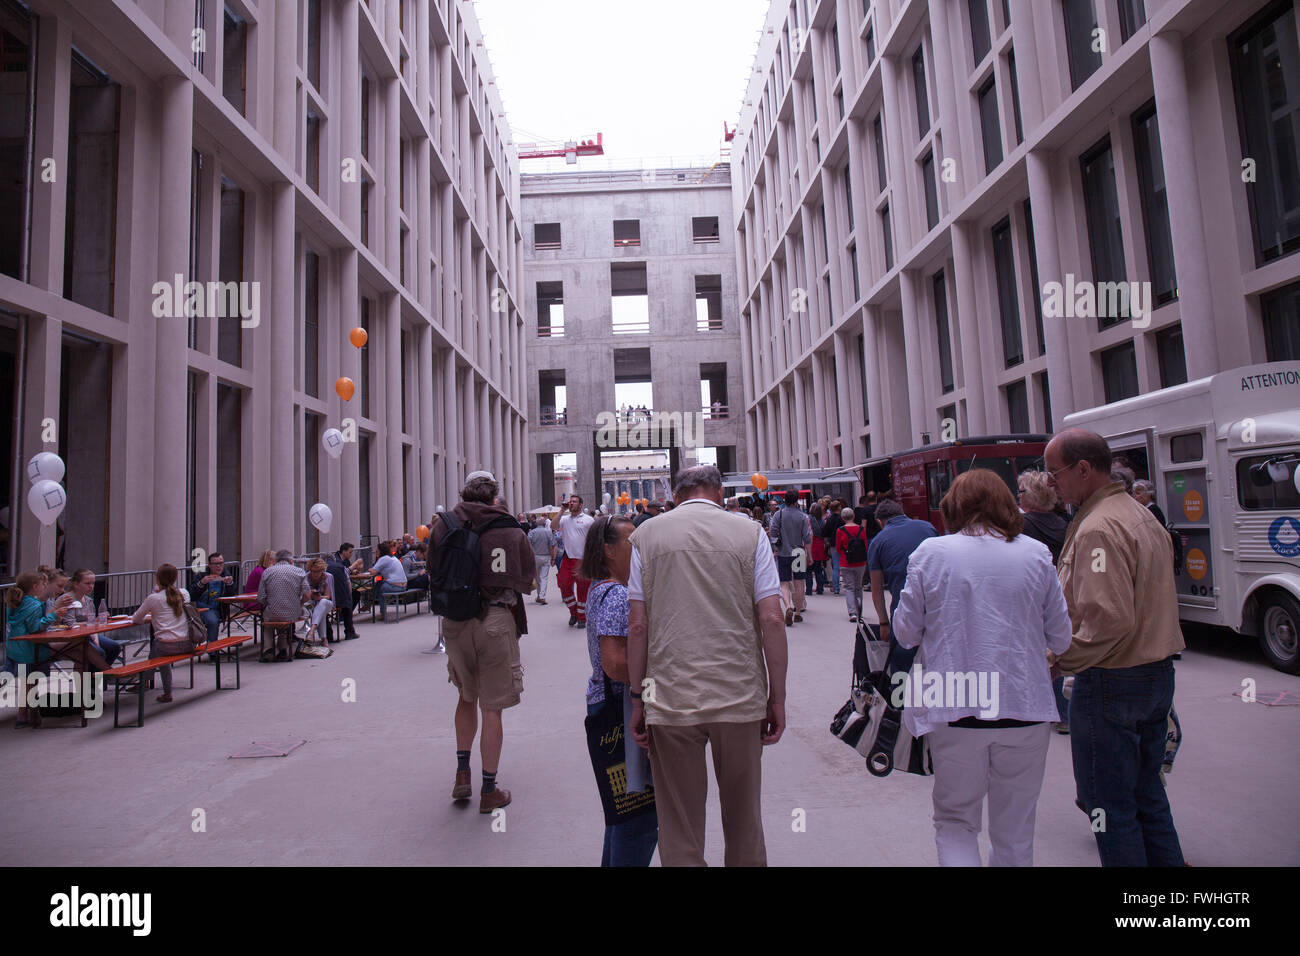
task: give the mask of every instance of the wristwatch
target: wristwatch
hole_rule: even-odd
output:
[[[632,699],[637,700],[642,700],[642,694],[634,691],[629,691],[629,695]]]

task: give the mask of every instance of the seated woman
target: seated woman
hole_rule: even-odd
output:
[[[258,564],[251,570],[241,593],[254,595],[258,593],[260,581],[264,570],[275,563],[275,552],[266,549],[261,555]],[[260,612],[262,606],[254,600],[249,602],[238,605],[238,609],[231,613],[240,614],[247,612]]]
[[[148,615],[152,626],[154,646],[150,655],[164,656],[170,653],[181,653],[193,647],[189,635],[189,620],[184,610],[184,604],[190,601],[187,591],[177,586],[177,570],[174,565],[164,563],[156,569],[156,588],[142,603],[133,616],[133,623],[140,625]],[[160,703],[172,702],[172,666],[167,665],[160,670],[164,693],[156,699]]]
[[[325,560],[318,557],[310,560],[307,566],[306,586],[309,590],[308,601],[311,605],[309,625],[306,638],[308,642],[317,642],[318,634],[320,643],[325,643],[325,627],[326,621],[335,604],[333,577],[327,572]]]
[[[96,580],[94,572],[87,569],[79,569],[73,572],[67,587],[67,592],[74,599],[63,615],[63,622],[71,626],[95,619],[93,592]],[[104,634],[97,634],[90,638],[91,644],[103,654],[104,662],[111,668],[122,652],[122,644]]]
[[[37,572],[23,572],[6,592],[7,630],[5,671],[17,677],[20,665],[28,674],[38,672],[48,675],[48,662],[53,655],[50,647],[13,638],[44,632],[72,602],[72,597],[64,595],[57,600],[51,613],[44,612],[43,595],[48,582],[45,576]],[[30,725],[33,729],[41,725],[40,708],[29,709],[21,704],[27,698],[24,692],[19,697],[20,702],[15,730]]]

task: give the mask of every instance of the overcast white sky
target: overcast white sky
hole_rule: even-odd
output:
[[[648,3],[629,0],[476,0],[475,6],[515,142],[593,138],[603,132],[606,157],[626,161],[654,158],[713,158],[721,141],[723,120],[733,125],[737,120],[770,0],[654,0]],[[548,160],[523,163],[523,171],[546,172]],[[591,162],[579,159],[578,169]]]

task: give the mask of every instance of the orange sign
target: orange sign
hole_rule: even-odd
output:
[[[1196,490],[1190,490],[1183,496],[1183,510],[1187,520],[1195,522],[1200,521],[1204,513],[1204,501],[1200,492]]]
[[[1194,548],[1188,551],[1185,557],[1185,567],[1189,576],[1194,580],[1198,581],[1204,578],[1207,572],[1207,560],[1205,554],[1200,549]]]

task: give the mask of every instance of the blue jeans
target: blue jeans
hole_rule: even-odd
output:
[[[210,642],[218,640],[220,623],[219,613],[216,608],[198,606],[202,611],[202,617],[207,628],[207,640]]]
[[[1069,701],[1064,695],[1063,689],[1065,677],[1061,676],[1053,679],[1053,689],[1057,707],[1060,722],[1068,725],[1069,719]]]
[[[405,582],[398,584],[390,583],[386,581],[381,584],[379,594],[379,611],[382,618],[386,611],[386,595],[399,593],[408,589]]]
[[[97,635],[97,640],[104,657],[107,666],[111,667],[120,655],[122,651],[122,644],[102,634]]]
[[[1184,861],[1160,771],[1165,752],[1167,720],[1176,687],[1171,659],[1129,668],[1091,668],[1076,675],[1069,704],[1072,753],[1078,799],[1093,820],[1094,833],[1102,866],[1184,866]]]
[[[831,581],[833,590],[836,595],[840,594],[840,561],[838,551],[832,548],[831,551]]]
[[[658,827],[656,811],[651,810],[624,823],[605,827],[604,832],[601,867],[649,867],[657,844]],[[588,704],[588,716],[597,713],[604,707],[603,703]],[[635,742],[625,736],[625,746],[636,746]]]

